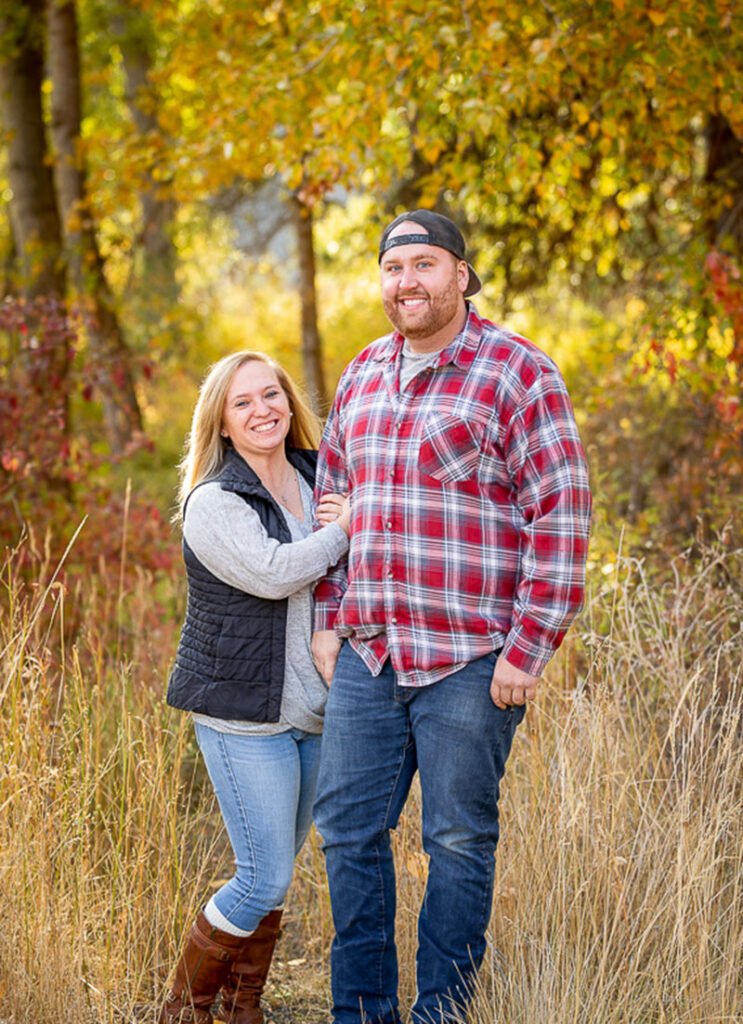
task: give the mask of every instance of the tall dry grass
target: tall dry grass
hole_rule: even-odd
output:
[[[471,1017],[473,1024],[706,1024],[743,1019],[743,903],[741,553],[719,550],[694,563],[679,559],[659,582],[638,563],[627,562],[590,597],[582,622],[550,670],[550,681],[517,736],[504,787],[496,892],[489,947]],[[11,557],[3,569],[0,628],[0,1020],[20,1024],[153,1021],[184,925],[229,866],[228,854],[186,717],[163,707],[164,681],[177,636],[181,588],[143,574],[127,587],[116,569],[65,588],[52,581],[51,567],[41,563],[35,588],[20,583]],[[269,998],[277,1021],[327,1020],[327,948],[332,931],[321,854],[314,836],[300,858]],[[403,1001],[412,1000],[416,917],[425,879],[415,793],[395,838],[399,880],[398,929]]]

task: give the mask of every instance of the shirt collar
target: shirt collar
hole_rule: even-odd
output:
[[[474,303],[467,301],[467,318],[463,328],[447,346],[440,351],[438,360],[431,364],[435,367],[446,365],[452,363],[465,370],[471,365],[480,343],[482,330],[482,323]],[[396,358],[402,350],[404,342],[404,336],[398,331],[394,331],[389,335],[374,358],[378,361],[388,362]]]

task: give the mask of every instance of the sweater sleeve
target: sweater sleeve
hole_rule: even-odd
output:
[[[335,523],[329,524],[301,541],[282,543],[268,536],[257,513],[238,495],[223,490],[218,483],[207,483],[195,490],[189,499],[184,520],[184,538],[203,565],[220,580],[242,591],[267,599],[283,599],[319,578],[343,556],[348,546],[348,539],[342,527]]]

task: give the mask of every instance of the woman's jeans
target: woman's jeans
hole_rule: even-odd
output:
[[[235,857],[237,873],[212,897],[217,909],[235,927],[246,932],[252,932],[267,914],[282,904],[292,877],[294,860],[310,830],[320,755],[321,736],[295,729],[272,735],[239,735],[223,733],[197,722],[196,734],[219,804]]]
[[[394,932],[396,901],[395,878],[389,831],[396,826],[417,769],[421,784],[423,848],[429,857],[428,881],[418,923],[417,994],[411,1017],[414,1024],[460,1019],[456,1012],[471,1000],[473,979],[484,955],[493,894],[494,854],[498,839],[498,789],[523,707],[499,710],[488,693],[497,654],[486,655],[433,685],[415,689],[398,687],[390,661],[375,678],[347,642],[341,649],[326,709],[323,752],[315,814],[316,825],[323,838],[336,933],[331,952],[333,1006],[335,1024],[391,1024],[400,1020],[397,995],[398,971]]]

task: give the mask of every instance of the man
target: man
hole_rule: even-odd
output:
[[[530,342],[484,321],[467,299],[481,288],[457,226],[441,215],[422,210],[398,216],[383,232],[379,252],[383,306],[395,331],[364,348],[343,374],[321,446],[317,493],[350,491],[352,508],[351,543],[347,567],[339,567],[317,586],[313,656],[330,686],[315,820],[324,842],[336,934],[331,956],[335,1024],[399,1022],[394,934],[395,882],[389,830],[396,826],[417,769],[421,785],[423,846],[430,859],[427,886],[419,918],[414,1024],[459,1020],[463,1016],[484,951],[492,900],[500,781],[526,701],[536,696],[542,671],[582,603],[590,501],[585,460],[565,386],[554,363]]]

